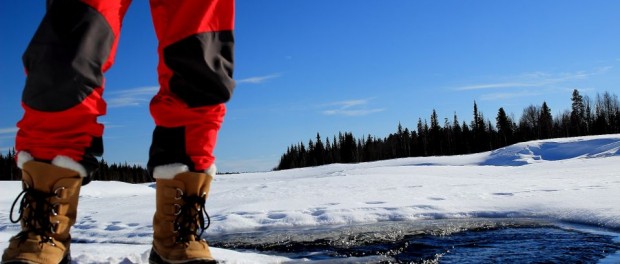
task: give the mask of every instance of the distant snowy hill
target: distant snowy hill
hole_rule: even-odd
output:
[[[518,166],[547,161],[552,161],[608,157],[620,155],[620,134],[608,135],[553,139],[532,141],[519,143],[492,151],[467,155],[463,155],[431,157],[407,158],[376,162],[392,165],[452,165],[456,166],[473,165],[510,166]]]
[[[608,157],[620,155],[620,142],[617,137],[603,136],[592,136],[590,137],[574,138],[550,140],[534,141],[524,143],[520,143],[491,152],[488,157],[482,164],[487,165],[509,166],[529,164],[539,162],[565,160],[579,158],[595,158]]]
[[[328,228],[332,226],[397,221],[417,221],[425,219],[457,219],[482,217],[505,218],[518,217],[539,218],[597,226],[620,232],[620,134],[599,136],[534,141],[517,144],[490,152],[461,156],[410,158],[355,164],[339,164],[283,171],[221,175],[215,179],[207,206],[213,222],[206,237],[279,228]],[[76,263],[146,263],[152,235],[151,224],[154,207],[154,184],[134,185],[116,182],[93,182],[82,189],[77,222],[71,232],[76,243],[72,251]],[[0,247],[6,247],[8,238],[17,232],[19,226],[9,222],[9,209],[20,189],[19,182],[0,182]],[[214,249],[214,255],[228,263],[283,263],[288,258],[219,249]]]

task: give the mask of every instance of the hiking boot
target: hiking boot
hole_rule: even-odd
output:
[[[182,169],[180,173],[161,173],[161,167],[155,167],[154,176],[156,180],[156,210],[153,222],[154,236],[153,245],[148,262],[155,264],[172,263],[216,263],[212,256],[207,242],[200,238],[211,222],[204,207],[209,191],[211,182],[215,173],[213,168],[210,173],[203,173],[189,172],[185,165],[179,165]]]
[[[70,228],[75,223],[76,217],[79,193],[82,183],[81,173],[74,170],[47,163],[30,160],[22,163],[22,191],[18,196],[11,207],[10,220],[14,223],[21,222],[21,232],[10,239],[8,247],[2,256],[2,263],[70,263]],[[14,220],[13,213],[17,208],[19,216]],[[71,160],[74,164],[79,165]]]

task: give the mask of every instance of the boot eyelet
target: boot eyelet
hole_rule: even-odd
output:
[[[179,233],[180,227],[180,225],[178,223],[174,222],[172,222],[172,233],[176,234]]]
[[[54,193],[58,199],[61,199],[62,198],[60,192],[66,189],[65,187],[61,187],[57,188],[54,192]]]
[[[50,228],[51,233],[55,234],[57,230],[58,226],[60,223],[60,221],[57,221],[51,225]]]
[[[181,197],[185,194],[184,193],[180,188],[176,188],[176,193],[175,200],[179,200],[183,198]]]
[[[58,207],[61,205],[58,203],[56,203],[52,205],[51,208],[51,212],[53,216],[57,216],[58,214]]]
[[[177,204],[174,204],[175,208],[175,213],[173,214],[179,216],[177,215],[181,214],[181,209],[182,211],[181,205]]]
[[[47,243],[52,246],[55,247],[57,247],[56,243],[54,243],[53,238],[48,236],[43,236],[41,240],[40,239],[39,244],[42,244]]]

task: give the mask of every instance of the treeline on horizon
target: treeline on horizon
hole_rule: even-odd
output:
[[[494,122],[486,118],[479,110],[475,101],[473,107],[473,119],[470,123],[460,122],[456,113],[451,120],[445,118],[441,124],[434,108],[430,117],[430,125],[426,119],[419,118],[415,130],[404,128],[399,124],[396,132],[384,138],[369,136],[357,138],[350,132],[339,133],[331,139],[327,137],[324,142],[318,132],[314,140],[310,139],[307,145],[302,142],[291,145],[281,157],[278,166],[273,170],[281,170],[337,163],[353,163],[411,157],[470,154],[492,150],[520,142],[542,139],[620,133],[620,106],[617,96],[608,92],[598,95],[593,99],[587,96],[582,96],[576,88],[571,95],[571,109],[554,116],[546,101],[539,106],[531,105],[523,109],[521,117],[517,120],[507,114],[503,107],[498,109]]]
[[[122,164],[117,164],[115,163],[109,164],[102,158],[99,163],[99,167],[93,174],[91,180],[102,181],[120,181],[130,183],[141,183],[152,182],[153,180],[146,169],[138,165],[131,165],[126,163]],[[16,166],[15,157],[16,154],[14,150],[10,150],[6,155],[0,155],[0,180],[21,180],[21,170]]]

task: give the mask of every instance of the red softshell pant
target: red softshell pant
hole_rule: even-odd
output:
[[[19,121],[16,142],[16,151],[27,151],[36,159],[46,161],[60,155],[67,156],[79,162],[91,173],[97,166],[97,157],[103,154],[102,136],[104,127],[97,122],[97,117],[106,114],[106,105],[102,97],[104,84],[103,75],[113,64],[123,18],[132,0],[48,0],[46,14],[23,56],[27,77],[21,103],[25,111],[23,118]],[[208,168],[214,161],[213,151],[217,135],[225,114],[225,102],[229,100],[234,87],[233,74],[233,54],[234,0],[150,0],[152,17],[159,44],[158,49],[159,60],[158,69],[160,90],[150,103],[151,113],[156,125],[151,146],[148,165],[150,169],[162,165],[180,163],[188,165],[191,170],[202,171]]]

